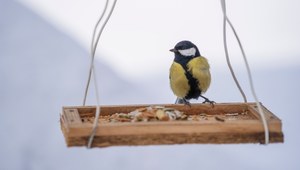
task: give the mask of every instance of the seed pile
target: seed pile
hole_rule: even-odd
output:
[[[99,122],[103,123],[126,122],[140,122],[163,121],[172,121],[176,120],[195,121],[210,121],[212,120],[220,122],[231,121],[237,120],[256,119],[246,112],[248,111],[246,111],[241,113],[231,113],[209,114],[201,112],[198,114],[188,115],[190,114],[185,114],[184,112],[177,110],[173,108],[169,108],[162,106],[149,106],[147,107],[139,108],[129,113],[117,113],[110,115],[100,115]],[[94,121],[94,117],[85,117],[81,119],[83,123],[91,123]]]
[[[112,115],[108,116],[105,116],[101,117],[111,122],[139,122],[144,121],[142,122],[155,121],[160,121],[179,120],[183,120],[187,119],[188,116],[182,112],[172,108],[168,108],[161,106],[148,106],[150,107],[139,108],[127,114],[128,113],[116,113]]]

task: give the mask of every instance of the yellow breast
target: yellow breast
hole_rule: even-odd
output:
[[[173,92],[176,96],[182,98],[186,96],[189,91],[190,87],[188,83],[188,80],[185,75],[185,71],[183,67],[179,64],[175,62],[172,63],[170,70],[170,85]]]
[[[197,79],[199,83],[198,85],[202,93],[206,92],[209,87],[211,82],[211,78],[210,71],[209,72],[210,67],[208,63],[207,59],[201,56],[202,57],[197,57],[188,62],[187,66],[188,70],[192,75],[195,79]]]

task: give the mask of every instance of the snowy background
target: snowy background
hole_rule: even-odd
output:
[[[175,169],[271,169],[275,170],[288,169],[295,170],[300,168],[300,148],[299,123],[300,117],[298,109],[300,90],[300,33],[299,2],[294,0],[282,1],[227,1],[228,14],[239,33],[248,55],[258,96],[264,105],[282,119],[285,138],[285,144],[273,144],[266,146],[254,144],[228,145],[184,145],[128,147],[113,147],[101,149],[66,148],[63,135],[60,130],[59,115],[62,106],[73,105],[81,105],[88,71],[89,59],[89,48],[92,30],[105,2],[73,0],[50,1],[26,0],[15,1],[9,0],[0,0],[0,106],[1,110],[0,129],[0,170],[81,169]],[[222,40],[222,15],[219,1],[194,1],[190,0],[142,1],[131,0],[118,2],[114,13],[103,34],[98,50],[96,63],[102,104],[118,104],[173,103],[175,99],[168,85],[168,70],[174,56],[168,51],[181,39],[189,39],[197,44],[202,54],[208,58],[212,68],[213,82],[206,95],[217,102],[236,102],[242,100],[231,78],[225,62]],[[230,38],[230,50],[234,67],[250,101],[253,101],[250,92],[245,70],[235,40]],[[96,104],[92,86],[88,99],[88,104]]]

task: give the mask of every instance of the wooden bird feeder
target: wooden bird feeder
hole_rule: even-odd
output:
[[[172,109],[176,109],[176,113],[185,114],[179,118],[168,117],[172,120],[163,119],[164,114],[168,111],[162,113],[155,110],[156,117],[152,117],[151,121],[127,121],[113,121],[110,118],[121,113],[125,117],[130,117],[133,112],[142,108],[150,108],[146,105],[103,106],[101,106],[100,118],[95,120],[96,110],[96,106],[76,106],[64,107],[60,117],[61,129],[64,135],[66,143],[68,147],[77,146],[85,146],[92,143],[91,147],[123,146],[177,144],[208,144],[251,143],[265,143],[265,129],[263,124],[257,107],[255,103],[221,103],[216,105],[204,104],[192,104],[191,107],[184,105],[177,104],[157,105],[154,106]],[[269,143],[275,143],[284,142],[281,120],[263,106],[261,106],[265,115],[269,132]],[[95,32],[105,12],[109,11],[105,21],[100,29],[97,40],[95,40],[96,34],[93,37],[91,62],[94,63],[95,52],[99,38],[114,8],[116,1],[113,2],[110,10],[106,10],[108,1],[98,22],[95,27]],[[85,105],[86,98],[93,68],[91,64],[83,105]],[[222,7],[225,21],[226,17],[225,10],[225,1],[222,1]],[[98,121],[98,126],[93,126],[94,120]],[[96,133],[91,135],[94,129]],[[91,136],[92,142],[88,142]],[[109,117],[108,121],[104,117]]]
[[[176,109],[188,115],[191,119],[184,120],[180,120],[137,122],[107,122],[103,123],[100,119],[92,146],[96,147],[146,145],[181,144],[202,144],[257,143],[264,143],[264,129],[255,103],[220,103],[213,106],[209,104],[193,104],[189,107],[184,105],[177,104],[155,105]],[[66,143],[68,147],[79,146],[87,146],[88,140],[92,131],[96,108],[95,106],[72,106],[68,107],[63,107],[62,113],[60,118],[61,128],[65,138]],[[263,106],[262,106],[268,123],[269,131],[269,137],[270,143],[279,143],[284,141],[283,137],[281,120]],[[124,106],[101,106],[101,116],[109,116],[118,113],[123,113],[127,114],[132,111],[139,108],[147,107],[147,105],[128,105]]]

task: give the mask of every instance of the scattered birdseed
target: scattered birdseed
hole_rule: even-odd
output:
[[[250,116],[247,111],[239,113],[240,112],[228,113],[210,114],[203,112],[201,112],[198,114],[191,115],[175,109],[162,106],[150,106],[146,107],[142,107],[132,111],[128,113],[117,113],[110,115],[103,115],[105,116],[100,115],[99,122],[104,123],[130,122],[142,122],[165,121],[217,121],[221,122],[238,120],[249,119],[254,119],[254,117]],[[94,117],[83,117],[82,120],[83,123],[91,123],[94,121]]]
[[[219,116],[215,116],[215,118],[217,121],[224,122],[226,120],[224,119]]]

